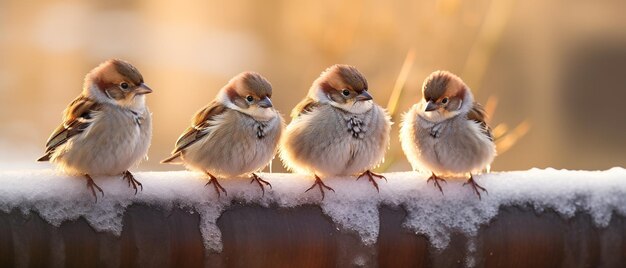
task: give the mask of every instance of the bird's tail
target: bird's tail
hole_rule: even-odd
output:
[[[38,162],[42,162],[49,161],[50,159],[50,157],[51,153],[46,153],[46,154],[38,159],[37,160]]]
[[[161,161],[160,163],[165,164],[165,163],[172,164],[181,164],[180,158],[181,154],[182,153],[178,152],[167,158]]]

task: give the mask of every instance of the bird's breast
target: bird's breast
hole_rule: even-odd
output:
[[[367,127],[366,124],[363,119],[358,116],[354,115],[350,116],[348,116],[344,118],[345,123],[346,127],[346,131],[350,133],[353,138],[359,139],[363,139],[367,131]]]
[[[228,137],[233,138],[238,137],[239,139],[262,142],[271,137],[275,136],[274,134],[280,126],[280,120],[276,117],[266,121],[259,121],[250,116],[244,115],[237,112],[233,112],[222,121],[222,126],[218,129],[231,133]]]
[[[128,114],[137,127],[141,127],[144,122],[145,118],[142,114],[133,110],[128,110]]]
[[[266,137],[268,130],[268,123],[266,122],[255,121],[253,124],[253,131],[255,132],[256,136],[258,139],[262,139]]]

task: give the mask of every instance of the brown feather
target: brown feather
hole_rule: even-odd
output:
[[[311,112],[314,108],[319,106],[319,103],[314,100],[311,98],[307,97],[297,104],[295,108],[292,110],[291,115],[292,118],[295,118],[301,115],[301,114]]]
[[[320,77],[316,80],[317,84],[328,83],[328,88],[336,90],[348,89],[353,90],[358,93],[360,93],[365,90],[368,90],[368,83],[364,76],[355,67],[347,65],[338,64],[330,67],[325,70]]]
[[[426,101],[437,101],[445,97],[463,99],[468,88],[462,80],[461,78],[450,72],[446,71],[435,71],[428,76],[424,81],[422,88],[423,96]]]
[[[46,142],[46,154],[37,161],[48,161],[51,155],[57,147],[63,144],[72,137],[84,131],[90,124],[89,119],[92,119],[92,111],[98,111],[102,106],[93,100],[81,95],[71,102],[64,112],[63,123],[57,127]]]
[[[268,80],[259,74],[254,72],[244,72],[238,76],[243,82],[248,90],[259,98],[267,97],[271,98],[272,92],[272,87]]]
[[[186,148],[193,144],[209,133],[205,129],[212,126],[214,117],[223,113],[228,109],[222,104],[216,101],[213,101],[208,105],[197,112],[192,120],[192,125],[184,131],[177,141],[174,149],[172,154],[175,155],[182,151]],[[169,160],[167,161],[169,162],[177,157],[171,157],[163,161]]]
[[[160,163],[164,164],[167,163],[171,163],[175,160],[176,160],[181,156],[181,152],[177,152],[179,153],[176,153],[165,159],[160,162]]]
[[[347,65],[335,65],[337,72],[340,76],[344,83],[348,85],[352,89],[359,93],[363,91],[368,89],[368,85],[367,81],[363,75],[355,67]]]
[[[437,71],[434,72],[426,78],[422,86],[423,96],[426,101],[434,101],[439,99],[443,96],[446,91],[448,84],[454,75],[446,71]]]
[[[116,71],[124,77],[131,80],[127,82],[130,82],[133,84],[138,85],[144,82],[144,80],[140,72],[134,66],[127,62],[122,60],[116,59],[110,60],[110,62],[114,65]]]
[[[38,159],[37,160],[38,162],[42,162],[49,161],[50,159],[51,153],[46,153],[46,154]]]
[[[486,122],[486,115],[485,111],[483,107],[480,103],[474,101],[472,109],[468,112],[467,117],[468,120],[471,120],[476,122],[480,124],[482,128],[483,132],[483,133],[489,137],[489,139],[493,141],[493,138],[491,133],[491,129]]]
[[[231,102],[243,109],[246,109],[250,107],[250,103],[247,102],[245,98],[249,95],[253,96],[256,99],[271,98],[272,94],[272,87],[269,81],[259,74],[254,72],[247,71],[239,74],[234,77],[220,90],[226,93]]]
[[[137,69],[129,63],[118,59],[112,59],[104,62],[92,70],[88,75],[98,87],[102,91],[111,97],[118,100],[125,98],[129,91],[133,88],[137,87],[144,82],[143,76],[141,74]],[[119,89],[119,84],[126,81],[131,86],[126,90]],[[91,80],[85,79],[86,83]],[[88,88],[87,84],[84,88]]]

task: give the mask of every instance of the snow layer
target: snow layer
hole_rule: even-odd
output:
[[[613,168],[606,171],[575,171],[548,169],[534,169],[523,171],[491,173],[475,177],[479,183],[488,189],[489,193],[479,200],[469,186],[462,187],[463,179],[449,179],[447,184],[443,184],[444,196],[432,184],[426,184],[427,175],[414,172],[389,173],[385,175],[389,182],[379,181],[380,193],[365,179],[357,181],[353,178],[325,178],[325,183],[335,189],[336,193],[328,192],[323,202],[317,188],[304,192],[313,182],[312,178],[294,174],[258,174],[263,178],[271,182],[273,186],[263,196],[257,184],[250,184],[248,179],[224,179],[219,182],[228,190],[228,195],[218,198],[211,185],[205,188],[206,178],[201,174],[184,171],[170,172],[139,172],[134,175],[145,187],[136,195],[120,177],[95,178],[96,183],[103,188],[106,195],[95,203],[82,177],[72,177],[50,170],[37,170],[0,172],[0,210],[7,212],[17,209],[26,214],[35,211],[51,224],[57,226],[66,221],[84,217],[95,230],[121,234],[123,213],[130,204],[146,204],[168,210],[176,206],[199,212],[201,220],[200,229],[207,249],[218,251],[222,249],[221,234],[216,222],[223,211],[234,202],[253,203],[265,206],[293,207],[306,204],[317,204],[339,227],[356,232],[367,246],[377,242],[379,227],[378,206],[403,207],[408,212],[403,226],[419,234],[426,235],[435,248],[442,249],[448,245],[451,232],[460,232],[473,237],[482,224],[486,224],[497,215],[500,207],[513,205],[533,208],[539,212],[550,208],[567,219],[579,212],[589,213],[598,227],[607,226],[614,212],[626,217],[626,170],[622,168]]]

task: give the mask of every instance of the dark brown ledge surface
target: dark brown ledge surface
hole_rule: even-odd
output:
[[[198,225],[200,221],[198,214],[179,209],[167,213],[156,208],[140,205],[133,205],[127,209],[123,221],[124,228],[120,237],[105,233],[97,233],[82,219],[66,222],[58,228],[50,225],[34,213],[26,216],[16,211],[9,214],[0,213],[0,267],[304,267],[464,267],[468,258],[473,258],[476,267],[626,267],[626,223],[625,218],[615,215],[607,228],[595,228],[590,217],[584,213],[567,220],[550,211],[541,214],[514,207],[504,207],[490,224],[482,226],[477,237],[473,239],[476,249],[472,252],[468,252],[468,238],[459,234],[452,235],[451,244],[444,250],[438,251],[430,247],[426,238],[407,231],[401,224],[406,214],[402,209],[380,208],[380,232],[377,245],[363,246],[356,234],[338,230],[335,224],[317,206],[306,206],[295,208],[264,208],[256,206],[235,205],[224,212],[218,221],[224,246],[223,253],[205,253]]]

